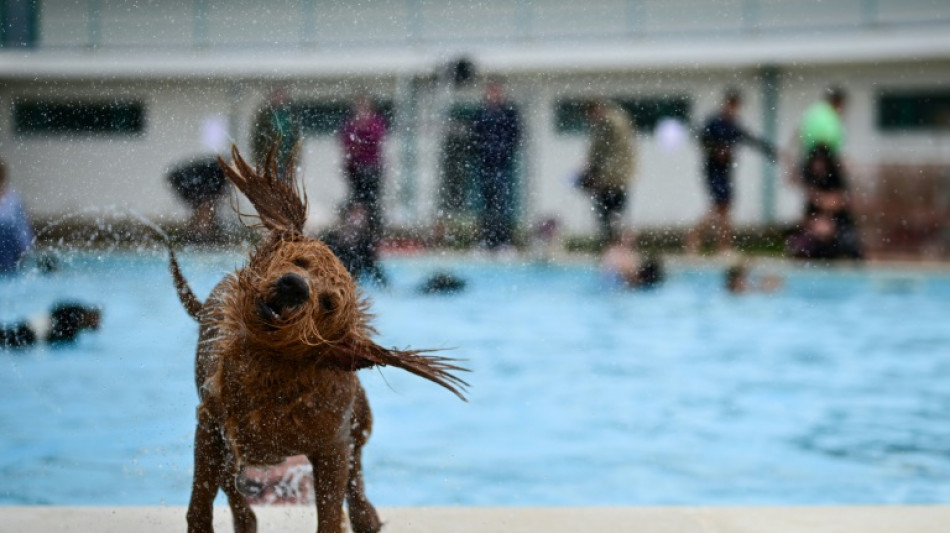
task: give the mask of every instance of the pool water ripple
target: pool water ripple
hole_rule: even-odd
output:
[[[369,496],[379,505],[482,505],[833,504],[950,502],[950,330],[944,326],[950,298],[950,276],[909,271],[832,271],[789,269],[783,289],[775,295],[729,296],[722,288],[722,273],[713,269],[673,270],[666,285],[648,292],[617,291],[605,284],[591,264],[548,266],[430,258],[387,261],[392,287],[369,288],[383,345],[447,348],[446,355],[467,359],[472,387],[468,405],[410,374],[383,368],[360,373],[375,411],[376,427],[365,456]],[[64,255],[62,271],[48,277],[34,273],[0,280],[0,321],[30,315],[63,296],[104,305],[103,329],[72,346],[0,353],[0,477],[0,504],[117,505],[185,504],[190,486],[195,395],[192,372],[197,329],[176,300],[162,254]],[[188,254],[180,259],[198,295],[206,295],[221,276],[243,262],[243,254]],[[422,296],[413,289],[436,270],[450,270],[468,281],[466,291],[452,296]]]

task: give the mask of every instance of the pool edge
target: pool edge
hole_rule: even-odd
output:
[[[545,508],[503,507],[385,507],[378,510],[385,524],[384,533],[406,533],[445,532],[474,533],[504,531],[515,533],[541,531],[553,533],[597,530],[684,533],[742,533],[760,531],[775,533],[809,532],[862,533],[888,532],[943,533],[950,522],[950,505],[879,506],[737,507],[552,507]],[[180,506],[160,507],[88,507],[13,506],[0,508],[0,532],[29,531],[78,531],[154,533],[185,530],[185,508]],[[311,506],[256,506],[261,531],[312,531],[315,525],[315,512]],[[230,514],[226,507],[218,507],[215,513],[215,531],[231,531]]]

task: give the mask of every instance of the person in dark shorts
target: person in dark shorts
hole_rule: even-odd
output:
[[[712,205],[710,209],[688,233],[686,239],[687,250],[692,253],[698,253],[705,236],[711,232],[715,234],[717,252],[723,252],[732,248],[731,208],[733,199],[733,180],[734,152],[737,145],[743,143],[756,147],[774,160],[776,152],[772,144],[749,133],[738,122],[738,113],[741,106],[741,94],[736,90],[729,90],[726,94],[719,112],[709,118],[703,127],[700,136],[704,159],[704,169],[707,190]]]

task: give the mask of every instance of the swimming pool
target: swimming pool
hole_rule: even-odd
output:
[[[950,502],[950,330],[947,326],[950,275],[915,272],[787,270],[785,287],[775,295],[728,296],[721,288],[721,272],[714,269],[674,269],[667,284],[650,292],[609,292],[591,264],[548,266],[463,259],[424,258],[387,261],[392,287],[371,290],[382,345],[455,348],[447,354],[468,359],[471,403],[465,404],[440,387],[395,369],[361,372],[375,412],[375,432],[365,452],[368,495],[378,505],[475,505],[834,504]],[[115,505],[186,504],[190,488],[195,395],[191,368],[197,328],[177,302],[162,253],[69,254],[60,273],[0,279],[0,321],[34,313],[63,297],[102,304],[105,312],[102,330],[73,346],[0,353],[0,504]],[[223,274],[243,262],[243,255],[185,253],[181,264],[199,295],[204,296]],[[468,280],[468,290],[453,296],[420,296],[413,289],[426,275],[447,268]]]

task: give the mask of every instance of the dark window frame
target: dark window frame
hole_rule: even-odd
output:
[[[0,48],[35,48],[39,42],[39,30],[40,4],[39,0],[0,0]]]
[[[692,98],[687,95],[667,96],[617,97],[607,98],[621,107],[630,117],[638,132],[652,134],[658,122],[665,118],[675,118],[689,125],[692,109]],[[554,103],[554,125],[556,133],[563,135],[582,135],[587,133],[586,105],[594,98],[568,97],[559,99]]]
[[[86,98],[64,99],[31,99],[19,99],[13,103],[13,125],[16,135],[39,137],[72,136],[90,137],[141,136],[145,134],[147,127],[147,107],[142,99],[100,99]]]
[[[346,99],[307,99],[293,102],[290,106],[292,115],[298,121],[302,136],[333,136],[338,134],[343,125],[352,113],[353,101]],[[374,107],[383,117],[390,129],[394,121],[395,111],[394,101],[387,99],[379,99],[372,102]]]
[[[915,132],[933,132],[950,130],[950,88],[922,88],[918,89],[894,89],[881,91],[876,95],[877,129],[886,133]]]

